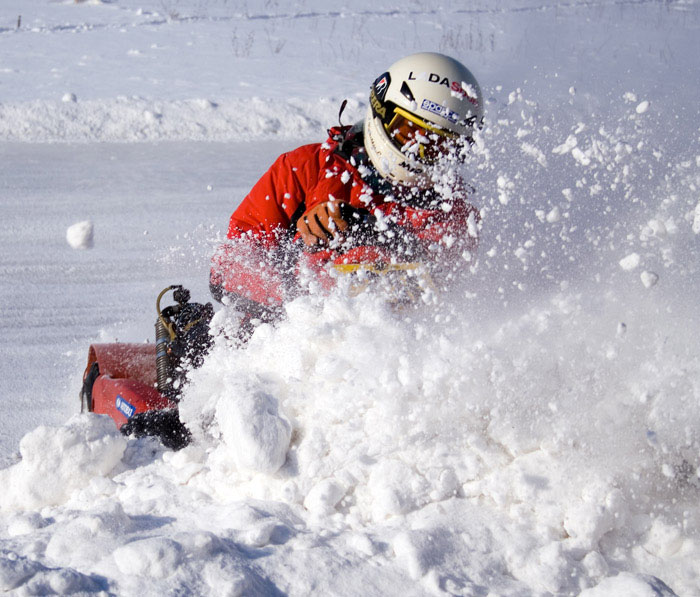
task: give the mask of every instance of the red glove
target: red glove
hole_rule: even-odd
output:
[[[308,210],[297,222],[297,230],[306,246],[324,245],[348,228],[349,223],[347,219],[352,210],[351,205],[345,202],[331,200],[317,205]]]

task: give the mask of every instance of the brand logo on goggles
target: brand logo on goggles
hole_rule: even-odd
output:
[[[459,114],[455,112],[446,107],[428,99],[424,99],[421,105],[421,108],[430,112],[438,115],[448,120],[453,123],[457,123],[459,118]]]

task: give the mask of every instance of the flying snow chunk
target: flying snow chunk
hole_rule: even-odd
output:
[[[77,98],[76,94],[72,93],[65,93],[62,97],[62,102],[67,103],[75,103],[77,102]]]
[[[549,223],[555,223],[561,220],[561,213],[559,207],[554,206],[547,214],[546,217],[546,221]]]
[[[88,220],[84,221],[78,222],[69,227],[66,232],[66,239],[69,245],[74,249],[89,249],[93,247],[93,236],[94,228],[92,222]]]
[[[656,285],[659,279],[658,274],[650,271],[643,271],[640,276],[642,283],[646,288],[650,288]]]
[[[577,139],[575,135],[569,135],[565,142],[559,145],[552,150],[552,153],[559,154],[563,154],[567,153],[573,149],[577,146]]]
[[[635,253],[631,253],[619,261],[619,265],[626,271],[631,271],[638,267],[641,260],[639,254]]]
[[[545,156],[543,152],[539,149],[533,145],[529,143],[523,143],[521,146],[521,150],[527,155],[534,158],[542,167],[547,167],[547,161]]]
[[[696,234],[700,234],[700,203],[698,203],[695,208],[692,226],[692,231]]]
[[[573,147],[571,151],[572,157],[579,163],[584,166],[588,166],[591,162],[590,156],[589,152],[584,152],[578,147]]]
[[[650,102],[645,100],[641,102],[636,106],[636,110],[637,114],[641,114],[645,113],[648,109],[650,105]]]

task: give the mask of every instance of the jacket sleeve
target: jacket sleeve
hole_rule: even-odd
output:
[[[322,148],[318,156],[316,179],[310,182],[306,195],[305,206],[305,211],[325,202],[335,200],[339,201],[352,202],[352,190],[357,178],[355,170],[351,168],[347,162],[328,148]]]
[[[280,233],[289,229],[299,205],[304,204],[310,182],[315,178],[314,165],[319,148],[319,143],[300,147],[279,157],[258,181],[231,216],[228,231],[228,238],[237,238],[248,232],[267,244],[273,244]]]

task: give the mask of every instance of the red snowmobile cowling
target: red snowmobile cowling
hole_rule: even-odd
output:
[[[83,378],[83,385],[92,385],[88,396],[84,396],[84,410],[110,416],[119,428],[137,414],[156,409],[175,407],[176,403],[162,395],[156,388],[156,349],[154,344],[111,343],[90,345],[87,365]]]

